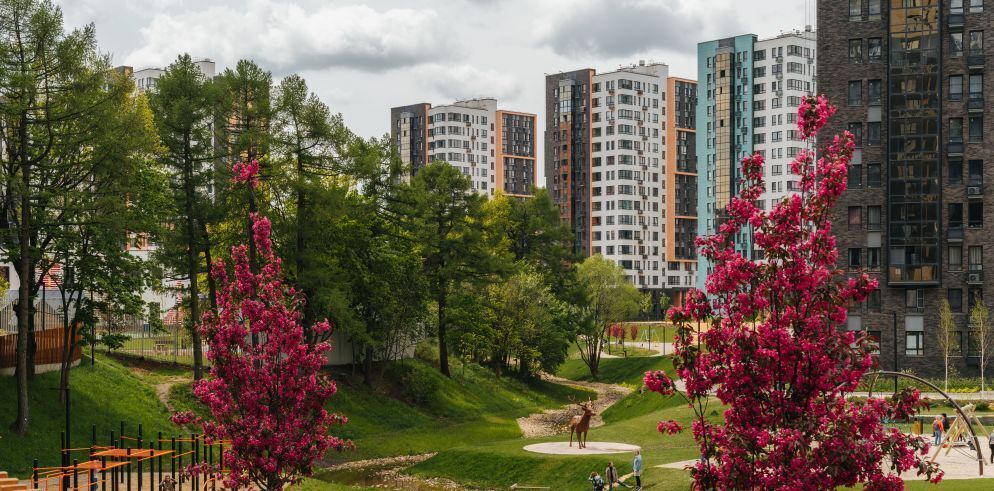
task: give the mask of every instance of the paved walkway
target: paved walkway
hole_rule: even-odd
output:
[[[639,446],[629,444],[612,442],[587,442],[586,447],[581,449],[575,440],[571,447],[568,442],[562,441],[560,442],[550,442],[533,444],[523,447],[524,450],[537,453],[561,455],[586,455],[603,454],[632,453],[636,450],[640,450]]]

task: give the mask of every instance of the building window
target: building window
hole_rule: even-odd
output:
[[[983,201],[974,201],[968,204],[968,226],[971,228],[983,228]]]
[[[961,57],[963,54],[963,32],[954,32],[949,35],[951,36],[950,43],[950,56],[955,57]]]
[[[975,55],[983,55],[983,31],[969,31],[969,50],[968,54],[972,56]]]
[[[983,100],[983,73],[974,73],[969,75],[969,100]]]
[[[868,38],[868,57],[870,62],[873,63],[880,62],[882,59],[882,38]]]
[[[880,312],[882,308],[882,298],[880,289],[876,289],[871,291],[867,298],[867,307],[869,311],[874,312]]]
[[[877,205],[872,206],[867,206],[867,231],[880,231],[881,225],[881,206]]]
[[[862,230],[862,208],[858,206],[852,206],[848,208],[848,224],[849,230]]]
[[[877,247],[867,248],[867,267],[869,271],[874,272],[880,272],[880,260],[881,248]]]
[[[963,207],[962,203],[949,203],[949,228],[962,228],[963,224]]]
[[[970,12],[974,13],[983,12],[983,0],[970,0]]]
[[[983,246],[968,246],[968,271],[983,271]]]
[[[862,80],[857,80],[855,81],[849,81],[848,90],[848,105],[853,106],[862,105]]]
[[[867,165],[867,187],[873,188],[877,188],[881,187],[882,183],[881,164],[877,163],[871,163]]]
[[[874,80],[868,80],[868,103],[871,105],[880,105],[882,96],[882,84],[881,80],[878,79]]]
[[[983,160],[968,160],[968,184],[972,186],[982,185],[984,180],[983,175]]]
[[[969,128],[969,142],[979,142],[983,141],[983,116],[972,116],[968,118]]]
[[[868,12],[870,20],[875,20],[880,18],[881,14],[881,0],[868,0]]]
[[[867,145],[880,145],[881,141],[881,122],[867,122]]]
[[[948,95],[950,101],[958,101],[962,100],[963,90],[963,75],[953,75],[949,77],[949,97]]]
[[[848,172],[848,181],[847,188],[858,188],[862,187],[862,166],[857,164],[858,165],[850,165]]]
[[[924,331],[906,331],[906,356],[924,356],[924,348],[923,344],[924,338]]]
[[[964,14],[963,5],[963,0],[950,0],[950,14]]]
[[[948,264],[950,271],[962,271],[962,246],[956,245],[950,245],[948,249]]]
[[[948,170],[947,174],[949,184],[962,184],[962,177],[963,169],[962,160],[956,159],[950,159],[947,164]]]
[[[863,59],[862,46],[863,46],[862,39],[849,39],[849,63],[854,64],[858,64],[862,63]]]
[[[924,289],[908,289],[906,292],[906,309],[913,311],[919,311],[924,308]]]
[[[949,288],[947,291],[947,298],[950,308],[951,312],[962,312],[963,303],[962,302],[962,298],[963,292],[961,288]]]
[[[858,148],[862,146],[862,123],[849,123],[847,128],[849,132],[853,135],[854,142],[856,147]]]
[[[968,309],[972,310],[977,303],[983,303],[983,289],[979,287],[970,287],[967,291],[967,303]]]
[[[962,118],[949,118],[949,141],[954,142],[962,142],[963,136],[963,122]]]
[[[862,267],[861,260],[861,248],[849,248],[848,252],[849,270],[852,271],[858,270]]]
[[[857,21],[862,20],[862,0],[849,0],[849,17],[850,21]]]

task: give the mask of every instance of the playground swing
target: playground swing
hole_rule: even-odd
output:
[[[962,411],[963,417],[957,417],[945,432],[939,445],[937,445],[931,458],[931,462],[935,462],[940,452],[945,447],[947,456],[954,449],[966,456],[972,458],[977,458],[973,454],[982,452],[982,450],[973,448],[974,442],[967,438],[971,435],[969,430],[970,424],[979,429],[980,434],[991,438],[991,434],[976,415],[974,404],[969,404],[962,407]],[[961,447],[969,447],[969,451],[965,449]]]

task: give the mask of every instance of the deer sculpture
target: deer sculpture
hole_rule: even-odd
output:
[[[586,403],[580,404],[571,398],[571,402],[578,405],[583,412],[583,415],[576,415],[572,417],[569,423],[570,435],[570,448],[572,445],[574,431],[576,433],[578,445],[580,449],[586,448],[587,435],[589,430],[591,417],[595,414],[593,410],[592,402],[588,399]]]

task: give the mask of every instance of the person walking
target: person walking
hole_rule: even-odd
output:
[[[640,450],[635,450],[635,455],[633,463],[633,474],[635,478],[636,484],[635,491],[641,491],[642,487],[641,479],[641,475],[643,467],[643,462]]]
[[[939,446],[942,441],[942,434],[944,430],[943,422],[943,418],[940,416],[936,416],[933,420],[932,427],[934,439],[934,445]]]
[[[617,469],[614,465],[612,460],[608,465],[605,471],[605,480],[609,490],[613,490],[615,484],[626,487],[627,488],[631,488],[631,486],[620,481],[619,478],[619,474]]]
[[[990,456],[990,461],[993,465],[994,463],[994,435],[991,435],[987,438],[989,438],[989,447],[991,458]]]
[[[593,491],[604,491],[604,480],[594,471],[592,471],[588,480],[592,483]]]

